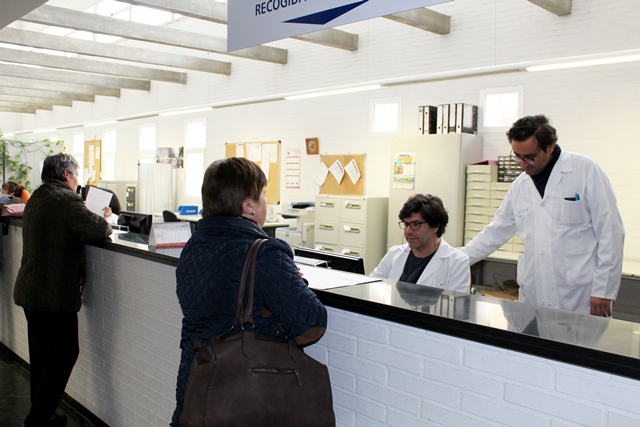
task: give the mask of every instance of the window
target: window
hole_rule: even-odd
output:
[[[185,189],[185,196],[190,197],[199,197],[201,194],[201,190],[204,173],[204,153],[206,145],[206,119],[187,120],[185,122]]]
[[[78,177],[78,181],[79,185],[85,185],[84,160],[84,132],[74,132],[72,136],[72,150],[70,154],[75,158],[79,165]]]
[[[401,98],[387,98],[385,99],[370,100],[370,133],[373,135],[385,136],[392,135],[400,135],[400,114]]]
[[[102,167],[101,179],[108,181],[115,181],[116,139],[116,129],[103,129],[102,146],[102,162],[101,169]]]
[[[156,123],[152,124],[139,125],[139,163],[144,164],[155,163],[156,137]]]
[[[507,130],[519,118],[523,115],[523,86],[513,86],[515,87],[494,88],[481,91],[480,94],[481,117],[479,121],[479,126],[485,131],[493,132]]]

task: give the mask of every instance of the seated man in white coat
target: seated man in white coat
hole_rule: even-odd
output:
[[[469,292],[470,286],[470,274],[469,257],[451,246],[441,237],[445,230],[448,220],[448,215],[440,198],[429,194],[418,194],[409,198],[402,208],[399,214],[399,226],[403,230],[407,244],[392,246],[371,274],[372,277],[384,278],[462,292]]]

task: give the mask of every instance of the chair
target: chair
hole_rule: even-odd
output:
[[[179,220],[174,212],[168,210],[164,210],[162,213],[164,223],[165,222],[179,222]]]

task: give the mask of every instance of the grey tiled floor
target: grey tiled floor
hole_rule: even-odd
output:
[[[0,426],[5,427],[21,427],[30,407],[29,388],[29,372],[13,359],[13,355],[7,350],[5,346],[0,344]],[[92,423],[63,400],[58,409],[58,414],[66,414],[68,419],[67,427],[105,427],[104,423],[96,424]]]

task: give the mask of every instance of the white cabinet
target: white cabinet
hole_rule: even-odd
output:
[[[379,197],[374,198],[354,196],[321,195],[316,197],[315,232],[315,249],[361,257],[364,259],[365,271],[367,275],[375,268],[386,252],[386,239],[385,228],[387,223],[388,199]]]
[[[427,193],[440,197],[449,216],[449,221],[443,237],[451,246],[463,246],[466,169],[466,165],[482,160],[482,138],[476,135],[464,134],[435,134],[412,137],[405,137],[395,138],[391,145],[390,157],[393,168],[397,154],[404,153],[415,155],[415,184],[413,189],[406,189],[394,188],[393,175],[393,169],[389,193],[389,207],[387,243],[388,247],[401,244],[403,240],[403,232],[398,226],[398,215],[404,203],[413,195],[419,193]]]
[[[467,181],[465,219],[464,240],[465,245],[481,232],[485,226],[491,222],[495,213],[501,204],[510,186],[511,182],[498,182],[499,168],[493,165],[471,165],[467,167]],[[524,253],[524,245],[517,233],[498,249],[502,251]]]

